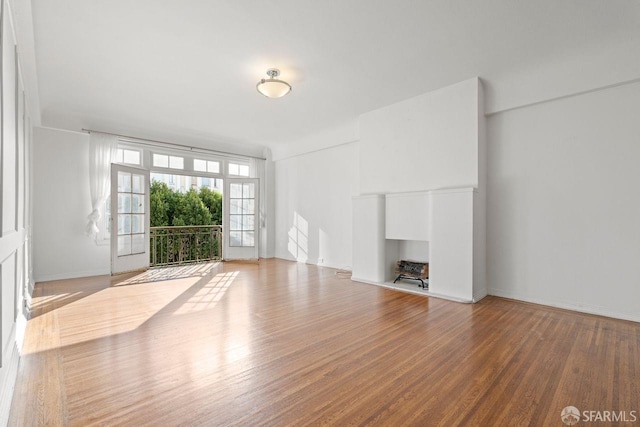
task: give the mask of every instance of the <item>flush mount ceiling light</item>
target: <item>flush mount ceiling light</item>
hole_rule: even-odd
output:
[[[267,97],[272,98],[279,98],[284,96],[290,92],[292,88],[287,82],[277,79],[281,72],[277,69],[273,68],[272,69],[268,69],[266,73],[269,77],[268,79],[262,79],[257,83],[256,88],[261,94]]]

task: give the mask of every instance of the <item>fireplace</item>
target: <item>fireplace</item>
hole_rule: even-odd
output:
[[[428,289],[428,283],[424,283],[429,277],[429,264],[426,262],[420,262],[405,260],[398,260],[395,270],[396,277],[393,283],[395,283],[399,280],[406,280],[404,279],[419,281],[420,283],[420,287],[424,289]]]
[[[410,193],[382,194],[355,196],[353,200],[353,269],[352,280],[375,284],[389,288],[466,302],[476,302],[486,295],[485,266],[485,231],[484,196],[473,187],[465,187]],[[423,262],[428,265],[419,286],[402,280],[408,276],[398,278],[401,272],[396,272],[398,260]]]

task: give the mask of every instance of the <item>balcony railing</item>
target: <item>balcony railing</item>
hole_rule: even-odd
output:
[[[222,227],[218,225],[209,225],[205,226],[182,226],[150,227],[150,266],[160,266],[184,264],[188,263],[203,262],[222,259]]]

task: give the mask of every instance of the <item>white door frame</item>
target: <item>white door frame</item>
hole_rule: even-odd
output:
[[[111,217],[110,221],[111,235],[111,271],[112,275],[131,271],[144,270],[149,267],[150,260],[149,256],[150,250],[149,244],[150,210],[149,195],[150,181],[150,172],[146,169],[118,164],[111,164]],[[125,176],[129,174],[130,179],[129,183],[118,181],[119,174]],[[142,235],[145,242],[139,241]],[[142,228],[143,232],[134,232]]]
[[[225,178],[223,196],[223,254],[224,260],[255,260],[259,259],[260,211],[260,180],[256,178]],[[244,191],[241,196],[237,191],[240,185]]]

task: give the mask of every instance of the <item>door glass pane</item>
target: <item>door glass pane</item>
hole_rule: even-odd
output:
[[[132,177],[132,187],[131,191],[134,193],[144,193],[144,186],[145,182],[144,177],[143,175],[133,174]]]
[[[131,195],[129,194],[125,194],[119,193],[118,196],[118,213],[130,213],[131,211]]]
[[[242,209],[244,214],[254,214],[254,200],[252,199],[246,199],[242,201],[243,203],[243,207]]]
[[[118,192],[130,192],[131,190],[131,174],[129,173],[119,171],[118,174]]]
[[[131,247],[132,245],[132,253],[134,254],[143,253],[145,250],[145,235],[143,234],[135,234],[131,236],[132,240]]]
[[[193,166],[195,171],[199,171],[206,172],[207,170],[207,161],[198,159],[194,159],[193,162]]]
[[[242,215],[230,215],[230,230],[242,230]]]
[[[242,210],[242,200],[238,199],[231,199],[230,202],[230,214],[239,214],[243,213]]]
[[[129,235],[124,235],[122,236],[118,236],[117,251],[117,255],[119,256],[130,255],[131,253],[131,236]]]
[[[131,216],[129,215],[122,214],[118,214],[118,233],[119,235],[126,234],[130,234],[131,232]]]
[[[247,183],[243,184],[243,198],[253,198],[255,197],[254,188],[254,184],[252,183]]]
[[[254,233],[253,231],[249,231],[247,232],[243,232],[243,239],[242,246],[248,247],[254,246]]]
[[[144,205],[144,199],[145,199],[144,195],[140,194],[132,194],[131,197],[131,211],[134,213],[143,213],[145,212]]]
[[[131,233],[144,233],[144,215],[132,215],[131,218]]]
[[[243,218],[242,230],[248,230],[253,231],[254,229],[254,216],[252,215],[244,215]]]
[[[238,199],[243,197],[243,193],[242,192],[243,188],[243,184],[237,183],[231,183],[230,186],[230,198],[234,198]]]
[[[239,247],[237,246],[242,246],[242,232],[240,231],[230,231],[229,236],[230,234],[230,246]]]

